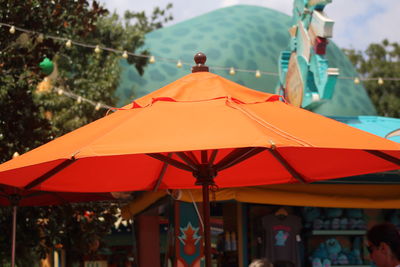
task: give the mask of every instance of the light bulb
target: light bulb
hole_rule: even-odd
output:
[[[101,103],[97,103],[95,107],[95,110],[99,110],[101,107]]]
[[[360,82],[360,80],[357,76],[354,80],[355,85],[356,84],[359,84]]]
[[[127,59],[128,58],[128,54],[127,51],[124,51],[122,55],[123,58]]]
[[[10,33],[13,34],[14,34],[16,30],[15,27],[16,26],[11,26],[11,28],[9,30]]]
[[[19,156],[20,154],[18,152],[14,152],[12,158],[15,158]]]
[[[63,89],[58,89],[57,91],[58,95],[63,95],[64,92]]]
[[[229,73],[229,74],[233,76],[234,75],[236,74],[235,69],[232,67],[231,66]]]
[[[64,45],[68,48],[71,48],[72,46],[72,41],[71,40],[67,40],[66,44]]]
[[[258,69],[255,73],[255,77],[258,78],[262,77],[261,76],[261,73]]]
[[[82,97],[80,96],[78,96],[77,101],[77,102],[79,105],[82,101]]]
[[[181,60],[178,60],[177,65],[178,68],[182,68],[182,64]]]
[[[101,51],[100,46],[98,45],[96,45],[95,50],[94,49],[95,53],[99,54]]]
[[[378,79],[378,84],[381,85],[385,84],[384,83],[383,79],[381,78]]]
[[[149,59],[149,63],[152,63],[150,64],[155,63],[155,57],[153,56],[152,55]]]

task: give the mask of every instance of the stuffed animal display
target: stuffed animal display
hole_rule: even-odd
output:
[[[303,212],[305,222],[304,227],[305,229],[322,230],[366,230],[366,224],[364,218],[364,214],[362,209],[351,209],[329,208],[304,207]],[[398,215],[396,215],[395,219],[397,218],[400,225],[400,219]]]
[[[332,265],[362,265],[363,263],[361,256],[362,237],[355,237],[353,241],[351,249],[349,248],[344,248],[336,238],[330,238],[319,244],[318,248],[313,252],[310,259],[313,267],[329,267]]]

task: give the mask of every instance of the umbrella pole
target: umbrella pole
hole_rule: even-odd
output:
[[[209,193],[209,184],[207,183],[203,183],[202,185],[203,199],[203,216],[204,226],[203,230],[204,236],[204,245],[205,265],[207,267],[211,267],[211,241],[210,220],[210,214]]]
[[[13,205],[13,214],[12,231],[12,244],[11,267],[14,267],[15,265],[15,255],[16,237],[16,224],[17,210],[17,206],[15,205]]]

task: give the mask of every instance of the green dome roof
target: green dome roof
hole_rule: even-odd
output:
[[[147,66],[144,75],[140,76],[134,67],[123,61],[123,72],[120,86],[117,90],[117,95],[120,99],[120,105],[130,102],[133,98],[137,98],[164,86],[190,73],[194,54],[201,51],[207,55],[206,65],[210,66],[210,71],[250,88],[267,92],[274,93],[278,82],[278,59],[280,51],[288,49],[289,37],[288,29],[291,25],[291,17],[274,10],[256,6],[238,5],[220,9],[174,25],[151,32],[146,35],[146,47],[155,58],[156,62]],[[328,116],[375,115],[375,110],[362,85],[356,85],[352,80],[338,79],[332,100],[318,107],[315,112]],[[336,67],[340,69],[340,76],[349,77],[356,77],[356,72],[345,54],[331,41],[328,47],[326,57],[329,61],[330,67]],[[246,70],[258,70],[272,73],[271,75],[263,74],[260,78],[256,78],[254,72],[238,72],[233,76],[229,75],[229,70],[221,70],[217,67],[241,69]],[[184,64],[182,68],[175,66],[180,59]]]

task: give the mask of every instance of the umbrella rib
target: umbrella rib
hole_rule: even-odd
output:
[[[218,151],[217,149],[214,149],[211,154],[210,156],[209,163],[211,165],[213,164],[217,155]]]
[[[280,163],[292,176],[300,182],[302,183],[306,183],[306,181],[302,176],[302,175],[295,170],[286,160],[276,149],[268,149],[269,151]]]
[[[381,158],[387,161],[394,163],[396,165],[400,166],[400,159],[397,158],[385,153],[381,151],[373,150],[363,150],[373,155]]]
[[[202,150],[201,153],[201,163],[204,164],[208,163],[207,161],[208,159],[207,150]]]
[[[196,167],[199,163],[196,157],[192,151],[187,151],[186,154],[189,158],[190,157],[193,162],[195,162]]]
[[[183,152],[175,152],[176,155],[180,158],[189,166],[194,170],[198,169],[197,168],[197,165],[195,161],[190,157]]]
[[[163,162],[166,162],[171,165],[177,168],[191,172],[195,171],[189,166],[181,162],[168,157],[159,153],[147,153],[146,155],[150,156],[150,157],[154,158]]]
[[[155,185],[153,189],[153,192],[156,192],[158,189],[164,176],[166,171],[169,164],[170,163],[164,162],[162,168],[160,172],[157,180]],[[168,153],[167,157],[171,159],[172,153]]]
[[[265,150],[267,148],[259,147],[249,147],[247,148],[240,148],[236,149],[229,154],[219,162],[216,165],[216,171],[220,171],[235,165],[259,153]]]
[[[34,180],[24,187],[25,190],[27,190],[31,189],[36,186],[44,182],[56,174],[60,171],[64,169],[73,163],[77,161],[76,160],[75,158],[71,158],[64,161],[52,169]]]

